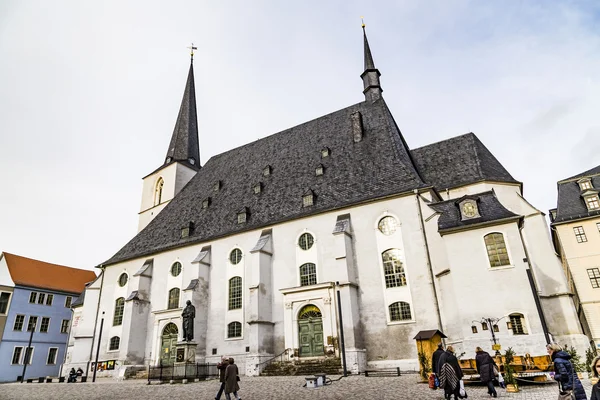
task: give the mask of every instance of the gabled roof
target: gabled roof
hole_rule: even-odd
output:
[[[135,237],[104,264],[110,264],[197,242],[203,242],[242,231],[256,229],[289,220],[340,208],[370,200],[412,191],[413,189],[426,187],[412,162],[410,153],[385,102],[381,99],[373,102],[362,102],[213,157],[208,161],[176,197]],[[351,114],[361,112],[364,134],[361,141],[354,143]],[[302,195],[306,188],[311,188],[317,197],[314,206],[302,207]],[[187,238],[181,238],[180,227],[193,220],[197,229]],[[248,207],[250,216],[245,224],[237,224],[236,211]],[[259,180],[264,184],[260,196],[255,196],[251,183]],[[326,167],[324,175],[315,177],[314,166],[320,163]],[[328,157],[320,157],[323,146],[332,149]],[[272,173],[267,176],[262,175],[265,165],[272,166]],[[202,200],[211,197],[210,207],[202,209]],[[217,181],[222,181],[222,188],[215,192],[213,188]]]
[[[577,182],[580,178],[589,177],[592,185],[595,190],[600,189],[600,165],[594,168],[558,182],[558,191],[557,208],[552,224],[585,218],[600,216],[600,210],[588,210],[585,200],[582,196],[583,192]]]
[[[439,232],[489,223],[495,221],[504,221],[513,218],[518,218],[519,216],[506,209],[499,201],[496,197],[494,191],[488,191],[459,198],[431,204],[428,206],[436,211],[441,213],[438,223],[438,228]],[[476,200],[478,210],[480,217],[462,220],[459,204],[467,198]]]
[[[73,268],[49,263],[3,252],[3,255],[13,282],[17,285],[78,294],[82,293],[87,283],[96,279],[96,274],[92,271]]]
[[[493,155],[473,133],[469,133],[415,149],[411,151],[415,165],[424,180],[434,186],[437,190],[441,191],[484,180],[519,184]]]

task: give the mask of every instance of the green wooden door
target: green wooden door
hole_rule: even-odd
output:
[[[298,325],[299,331],[299,355],[302,357],[320,356],[324,354],[323,329],[321,314],[319,309],[315,306],[309,305],[302,310],[299,315]]]
[[[170,322],[164,329],[161,338],[161,361],[163,365],[170,365],[174,364],[176,356],[176,348],[178,336],[178,329],[176,325]]]

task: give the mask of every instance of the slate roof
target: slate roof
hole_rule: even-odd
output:
[[[583,197],[581,197],[582,192],[577,180],[584,177],[590,177],[592,185],[595,190],[600,190],[600,165],[594,168],[558,182],[558,194],[556,214],[552,222],[553,224],[591,217],[600,216],[600,210],[589,211],[585,203]]]
[[[492,190],[481,193],[431,204],[428,206],[436,211],[441,213],[438,223],[438,230],[439,232],[483,224],[485,223],[519,217],[519,216],[506,209],[499,201]],[[462,220],[458,204],[467,198],[476,200],[480,217]]]
[[[73,293],[78,295],[83,292],[86,283],[96,280],[96,275],[93,271],[78,269],[60,265],[53,264],[4,252],[2,254],[6,262],[11,278],[16,285]]]
[[[428,186],[420,177],[412,162],[409,151],[384,100],[380,99],[374,102],[362,102],[213,157],[208,161],[176,197],[135,237],[104,264],[107,265],[196,242],[201,242],[247,230],[255,229],[298,218]],[[361,141],[354,143],[351,116],[355,112],[361,112],[364,134]],[[315,205],[302,208],[302,194],[311,189],[315,194]],[[250,211],[246,224],[237,224],[236,212],[245,207]],[[188,238],[181,238],[181,228],[186,225],[193,220],[196,228]],[[325,165],[325,174],[316,177],[315,169],[319,164]],[[253,187],[258,181],[264,185],[259,195],[254,193]],[[321,151],[325,146],[330,149],[330,156],[322,158]],[[262,172],[267,165],[272,167],[271,175],[264,176]],[[210,206],[203,210],[202,201],[210,197]],[[221,181],[221,190],[213,191],[216,181]]]
[[[423,179],[434,186],[439,192],[464,185],[486,180],[519,184],[493,155],[473,133],[469,133],[422,147],[410,151],[416,166]]]

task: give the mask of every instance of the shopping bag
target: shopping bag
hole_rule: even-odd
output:
[[[559,393],[558,400],[576,400],[576,395],[575,397],[574,391],[570,390],[566,390],[568,391],[560,391]]]
[[[434,389],[436,388],[435,383],[435,374],[430,374],[428,380],[429,387],[430,389]]]
[[[435,376],[435,387],[438,388],[440,387],[440,382],[438,377],[437,376],[436,374]]]
[[[502,388],[506,388],[506,387],[502,374],[499,372],[497,379],[498,379],[499,385]]]
[[[459,382],[460,386],[459,393],[459,397],[462,399],[464,399],[468,397],[468,396],[465,389],[464,385],[464,381],[461,379]]]

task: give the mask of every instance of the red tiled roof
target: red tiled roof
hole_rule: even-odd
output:
[[[85,284],[96,279],[96,274],[92,271],[73,268],[49,263],[3,252],[11,277],[16,285],[29,286],[44,289],[55,290],[78,294],[84,291]]]

